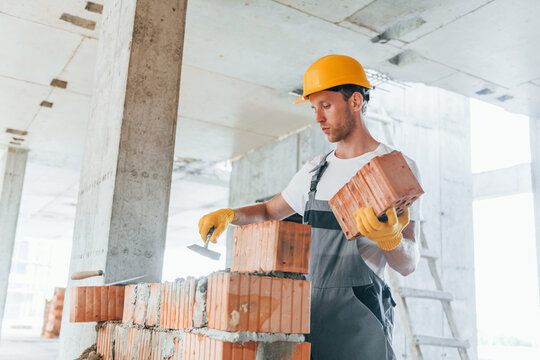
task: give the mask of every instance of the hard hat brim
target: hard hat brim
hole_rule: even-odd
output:
[[[305,96],[301,96],[297,98],[294,102],[294,104],[297,104],[307,102],[308,100]]]

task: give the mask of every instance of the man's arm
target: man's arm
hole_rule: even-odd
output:
[[[383,251],[389,265],[393,269],[400,273],[401,275],[406,276],[414,272],[419,261],[420,257],[418,243],[416,242],[415,225],[415,221],[410,221],[408,225],[402,230],[403,238],[400,244],[395,249],[387,251]]]
[[[283,198],[279,193],[276,197],[265,203],[233,209],[221,209],[213,212],[202,217],[199,222],[199,232],[203,241],[206,242],[206,237],[212,227],[215,229],[210,239],[210,241],[215,243],[221,234],[225,231],[229,224],[239,225],[243,225],[272,220],[280,220],[294,213],[294,211]]]
[[[284,199],[282,195],[280,193],[267,202],[255,205],[238,208],[234,210],[236,216],[232,224],[237,225],[244,225],[272,220],[280,220],[294,214],[295,212]]]

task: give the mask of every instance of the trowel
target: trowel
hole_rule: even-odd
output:
[[[80,280],[96,276],[102,276],[104,272],[102,271],[104,270],[95,270],[91,271],[82,271],[76,272],[71,275],[71,279],[74,280]],[[148,275],[140,275],[142,276],[138,276],[118,281],[105,284],[103,285],[105,286],[120,285],[125,285],[129,282],[143,278],[147,276]]]
[[[213,260],[219,260],[221,254],[218,252],[211,250],[207,249],[210,242],[210,239],[212,235],[215,230],[215,227],[211,227],[207,234],[206,239],[204,246],[199,246],[201,245],[194,244],[187,246],[187,248]]]

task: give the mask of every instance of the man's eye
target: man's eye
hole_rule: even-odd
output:
[[[323,105],[324,110],[325,109],[329,109],[330,107],[330,105]]]

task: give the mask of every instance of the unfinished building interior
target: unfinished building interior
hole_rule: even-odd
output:
[[[282,265],[295,258],[294,267],[280,267],[275,253],[271,265],[247,239],[244,251],[239,244],[246,235],[233,226],[208,248],[222,255],[217,261],[188,250],[187,245],[200,244],[199,217],[215,210],[264,203],[284,190],[305,163],[336,148],[321,129],[310,104],[293,104],[303,89],[303,74],[317,59],[330,54],[347,55],[361,62],[372,88],[363,121],[374,138],[416,161],[423,192],[416,236],[421,256],[414,273],[404,277],[388,267],[384,275],[396,303],[392,347],[396,359],[533,359],[540,355],[540,260],[540,211],[540,23],[540,2],[533,0],[401,0],[189,0],[4,1],[0,2],[0,264],[0,359],[76,359],[94,343],[102,359],[233,359],[233,353],[246,359],[310,359],[308,267],[310,233],[303,224],[270,223],[266,226],[277,234],[276,247],[292,232],[303,250],[289,255]],[[524,337],[507,337],[483,331],[484,287],[488,282],[500,287],[500,299],[520,287],[533,290],[514,294],[515,302],[488,314],[504,327],[504,313],[530,303],[529,318],[522,318]],[[527,195],[527,208],[493,207],[503,218],[486,225],[505,238],[493,240],[493,246],[504,246],[508,253],[480,246],[477,201]],[[220,310],[234,308],[231,284],[250,284],[261,290],[245,292],[263,307],[265,282],[281,301],[268,303],[270,316],[254,320],[238,309],[230,322],[222,323]],[[511,163],[477,172],[474,149],[483,138],[495,140]],[[512,119],[498,135],[483,112],[485,127],[474,131],[475,106],[486,106]],[[503,268],[508,277],[480,277],[485,258]],[[75,280],[70,276],[76,272],[99,270],[101,275]],[[518,159],[516,144],[522,144],[529,158]],[[531,267],[515,268],[508,257]],[[273,277],[253,274],[264,267]],[[528,136],[517,139],[520,125]]]

